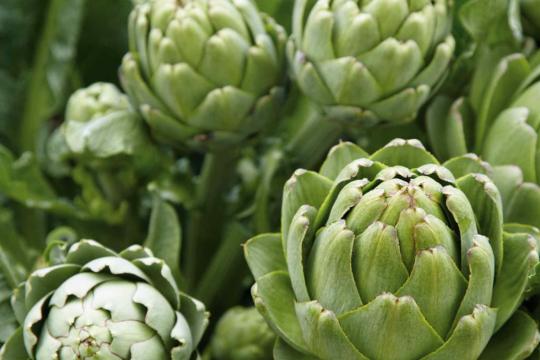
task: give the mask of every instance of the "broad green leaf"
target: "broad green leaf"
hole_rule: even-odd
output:
[[[147,236],[143,245],[149,248],[157,258],[163,259],[171,269],[177,281],[180,281],[180,270],[179,266],[181,249],[182,235],[181,223],[173,207],[157,195],[154,195],[152,211]]]

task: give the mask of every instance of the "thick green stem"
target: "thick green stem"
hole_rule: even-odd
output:
[[[248,273],[248,269],[243,257],[242,245],[252,234],[243,226],[238,223],[233,223],[224,230],[223,239],[220,244],[204,274],[196,285],[194,295],[206,304],[215,316],[228,308],[238,302],[242,294],[245,284],[242,283],[242,279]]]
[[[236,149],[223,149],[219,151],[213,152],[206,155],[196,191],[195,198],[195,206],[190,212],[187,233],[185,268],[186,278],[191,281],[190,287],[194,287],[203,274],[220,243],[223,232],[223,226],[225,222],[225,197],[235,170],[235,165],[238,157]]]
[[[114,175],[111,171],[105,170],[99,170],[97,174],[97,179],[100,187],[106,199],[116,207],[120,204],[125,197],[126,193],[125,184],[122,184]]]
[[[338,121],[334,121],[313,108],[310,112],[303,125],[288,142],[285,148],[294,160],[296,166],[300,166],[308,169],[312,168],[320,163],[328,151],[339,139],[343,132],[342,126]]]

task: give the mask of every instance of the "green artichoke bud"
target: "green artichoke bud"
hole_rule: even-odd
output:
[[[275,120],[276,112],[283,96],[285,32],[274,20],[258,11],[254,3],[249,0],[156,0],[137,6],[132,12],[129,23],[130,51],[125,57],[120,70],[122,83],[133,102],[141,112],[158,139],[175,144],[207,147],[234,144],[257,132],[270,120]]]
[[[426,113],[428,136],[432,147],[438,158],[445,159],[462,155],[473,151],[478,153],[494,167],[494,172],[488,175],[492,177],[499,188],[503,199],[505,221],[523,223],[540,227],[540,170],[537,149],[540,144],[537,139],[540,131],[540,107],[536,99],[540,96],[540,52],[528,59],[523,53],[508,53],[508,48],[500,47],[492,49],[480,48],[477,58],[476,70],[468,96],[455,100],[444,96],[437,97]]]
[[[99,159],[108,159],[121,156],[129,157],[140,167],[152,165],[157,157],[156,151],[153,147],[147,135],[144,123],[137,113],[132,109],[127,96],[121,93],[115,85],[107,83],[96,83],[88,87],[77,91],[69,98],[65,115],[65,121],[59,131],[61,132],[69,153],[75,156],[92,160]],[[52,142],[53,147],[58,142]]]
[[[468,156],[451,160],[443,166],[417,141],[396,139],[370,156],[353,143],[342,143],[332,149],[319,172],[297,170],[284,187],[281,220],[281,233],[260,235],[248,241],[245,247],[245,255],[256,282],[252,290],[256,306],[280,338],[274,349],[275,359],[475,359],[501,345],[509,355],[530,353],[539,342],[537,323],[524,312],[517,310],[530,286],[529,275],[538,262],[536,243],[528,233],[508,233],[503,231],[501,201],[498,190],[487,176],[473,170],[484,165],[476,157]],[[496,344],[489,341],[495,336],[502,339]]]
[[[296,2],[293,19],[293,36],[288,47],[288,55],[294,77],[304,93],[323,108],[329,117],[357,121],[361,124],[372,124],[381,120],[395,123],[413,120],[417,111],[443,79],[454,51],[455,41],[450,34],[451,24],[451,2],[446,0],[427,1],[385,0],[301,0]]]
[[[253,308],[235,307],[226,312],[218,323],[211,343],[212,353],[212,358],[219,360],[272,360],[272,349],[275,340],[275,336],[257,310]]]
[[[70,98],[67,104],[64,123],[50,136],[47,145],[47,152],[49,163],[48,172],[57,177],[70,177],[82,188],[74,202],[88,212],[89,216],[98,219],[104,219],[110,223],[122,222],[128,207],[128,201],[136,192],[139,185],[144,183],[172,161],[161,153],[157,146],[152,143],[143,120],[131,106],[127,97],[115,85],[107,83],[96,83],[88,87],[78,90]]]
[[[492,113],[486,117],[494,122],[486,130],[486,137],[481,149],[481,153],[486,160],[494,165],[516,165],[521,168],[525,181],[540,183],[540,163],[538,159],[537,149],[539,145],[537,139],[540,128],[540,104],[538,100],[540,96],[540,61],[536,64],[529,62],[522,54],[513,54],[503,59],[499,65],[489,88],[492,92],[483,101],[489,103]],[[501,95],[505,97],[499,101]]]
[[[2,349],[0,356],[3,360],[46,359],[193,359],[196,353],[196,349],[207,323],[207,314],[202,304],[179,291],[169,268],[162,260],[155,258],[149,250],[135,245],[118,254],[91,240],[84,240],[73,245],[67,254],[65,263],[38,270],[29,276],[28,280],[15,291],[12,303],[21,326],[10,338]]]

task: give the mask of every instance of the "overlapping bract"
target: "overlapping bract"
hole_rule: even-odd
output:
[[[212,351],[212,358],[219,360],[272,360],[272,348],[275,340],[275,336],[258,312],[256,308],[234,307],[227,311],[219,321],[212,339],[211,347]]]
[[[540,164],[538,154],[538,135],[540,131],[540,107],[537,100],[540,95],[540,52],[528,59],[523,53],[508,53],[506,48],[493,48],[479,51],[475,75],[471,87],[469,95],[454,101],[444,96],[438,97],[429,108],[427,114],[427,127],[431,146],[439,158],[446,159],[473,151],[479,154],[494,167],[493,173],[488,175],[494,179],[501,192],[503,198],[505,221],[522,223],[540,226],[540,178]]]
[[[413,120],[416,113],[445,75],[455,47],[454,39],[450,34],[452,12],[449,1],[443,0],[430,1],[426,0],[321,0],[315,1],[301,0],[296,2],[293,20],[293,35],[288,47],[288,53],[293,75],[303,92],[322,107],[330,117],[361,122],[359,124],[372,124],[381,120],[395,123]]]
[[[264,124],[275,119],[277,108],[283,96],[285,32],[274,20],[259,12],[253,2],[246,0],[158,0],[138,5],[129,17],[130,51],[125,57],[121,69],[121,77],[124,88],[143,115],[157,138],[178,145],[199,146],[226,145],[240,141],[262,128]]]
[[[498,190],[487,176],[473,172],[481,163],[472,156],[453,159],[443,166],[416,141],[397,139],[370,156],[353,144],[343,143],[331,150],[319,173],[299,169],[285,185],[282,208],[281,233],[261,235],[250,240],[245,247],[246,258],[256,281],[252,291],[257,307],[281,339],[274,349],[275,359],[475,359],[481,356],[487,358],[503,348],[507,358],[531,353],[539,341],[537,324],[525,313],[517,310],[531,285],[530,275],[538,262],[536,242],[527,231],[503,232],[501,201]],[[496,336],[497,340],[487,345]]]
[[[161,260],[154,257],[149,250],[135,245],[118,254],[91,240],[84,240],[73,245],[67,255],[65,263],[35,271],[16,291],[13,298],[13,306],[21,326],[8,341],[2,350],[0,357],[5,360],[42,359],[105,359],[109,360],[130,359],[192,359],[207,324],[207,314],[202,303],[180,292],[167,265]]]

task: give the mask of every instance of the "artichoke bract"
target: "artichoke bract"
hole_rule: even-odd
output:
[[[452,9],[448,0],[427,1],[387,0],[301,0],[296,2],[293,19],[293,34],[287,50],[293,76],[304,93],[323,108],[329,117],[357,122],[366,125],[383,121],[395,123],[413,120],[417,111],[443,79],[454,51],[455,41],[450,34]]]
[[[443,166],[418,141],[397,139],[370,156],[352,143],[341,143],[332,149],[319,172],[298,170],[284,186],[280,234],[259,235],[245,244],[245,255],[256,282],[251,291],[257,307],[280,338],[274,349],[275,359],[476,359],[503,347],[510,357],[530,353],[537,346],[539,337],[537,325],[529,315],[517,310],[530,286],[529,274],[538,262],[536,243],[527,232],[508,233],[503,231],[501,202],[498,190],[487,176],[472,171],[480,163],[469,156],[452,160]],[[489,340],[498,335],[498,341],[493,345]]]
[[[270,121],[274,120],[284,94],[283,84],[285,72],[284,48],[286,41],[286,33],[274,20],[258,11],[254,3],[248,0],[156,0],[137,6],[130,16],[129,27],[130,39],[130,52],[125,56],[120,70],[123,86],[152,129],[156,138],[173,144],[200,147],[225,146],[236,143],[255,133]]]
[[[456,100],[443,96],[436,98],[426,113],[428,134],[432,148],[439,158],[446,159],[475,151],[493,166],[493,171],[489,176],[493,178],[500,190],[503,198],[505,221],[524,223],[540,227],[540,169],[537,150],[539,145],[538,136],[540,129],[540,107],[537,100],[540,95],[540,52],[528,58],[522,53],[509,53],[506,48],[479,49],[477,66],[469,95]]]
[[[246,308],[242,307],[236,307],[227,311],[221,318],[216,327],[212,340],[211,346],[213,359],[222,360],[272,360],[272,348],[275,340],[275,336],[255,307]]]
[[[163,261],[154,257],[148,249],[135,245],[119,253],[114,252],[91,240],[83,240],[71,246],[64,263],[35,271],[15,292],[12,303],[21,327],[15,332],[2,349],[0,356],[3,360],[44,359],[108,359],[112,360],[127,359],[193,359],[196,355],[196,348],[207,325],[208,317],[203,304],[179,291],[168,267]]]

